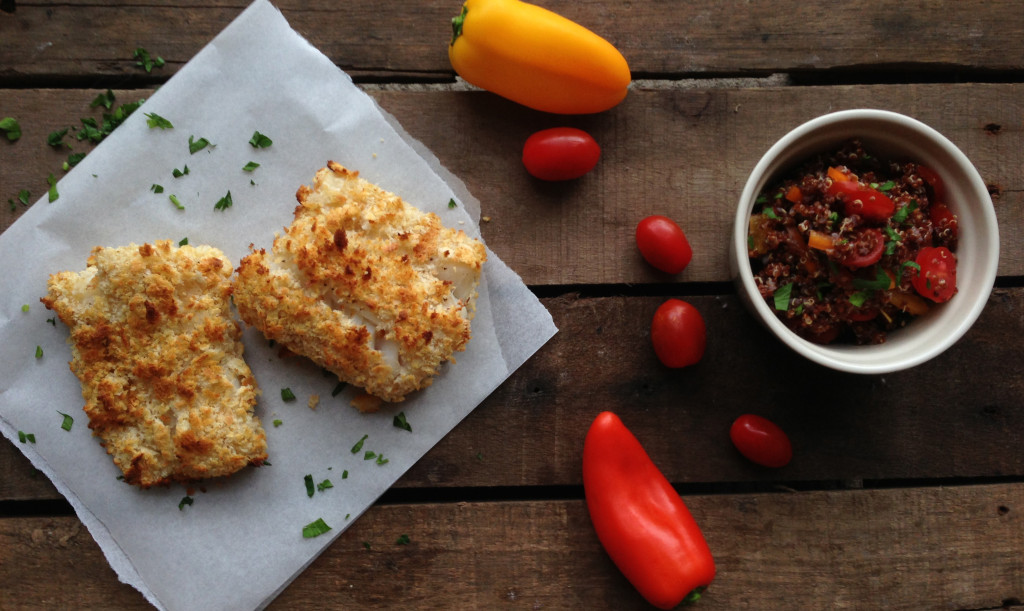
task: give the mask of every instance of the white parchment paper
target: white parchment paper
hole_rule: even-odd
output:
[[[118,481],[119,472],[88,428],[79,383],[68,368],[67,330],[40,304],[50,272],[83,269],[91,247],[183,239],[220,247],[236,265],[251,243],[269,248],[275,233],[291,221],[297,186],[310,183],[315,171],[333,159],[477,238],[479,205],[461,184],[326,58],[290,28],[278,10],[265,0],[257,0],[58,183],[59,199],[51,204],[43,197],[0,237],[0,260],[7,261],[0,300],[0,429],[67,497],[121,579],[139,589],[154,606],[169,609],[250,609],[263,607],[423,455],[557,331],[549,315],[518,277],[491,252],[485,266],[471,342],[456,364],[446,366],[431,388],[375,414],[361,415],[349,405],[352,389],[332,398],[335,381],[305,359],[283,358],[252,328],[245,331],[246,357],[264,393],[257,409],[267,431],[270,465],[210,482],[192,494],[195,504],[178,509],[184,487],[141,490]],[[301,527],[321,517],[333,530],[317,538],[303,539]],[[335,486],[307,497],[303,478],[308,473],[318,483],[328,478]],[[145,113],[155,113],[173,122],[173,130],[148,128]],[[273,139],[273,146],[258,150],[247,143],[256,130]],[[214,146],[190,155],[188,137],[208,139]],[[393,416],[404,411],[413,432],[392,426]],[[230,191],[233,207],[218,211],[213,205]],[[61,429],[61,411],[76,419],[70,432]],[[366,450],[385,456],[386,463],[363,459]],[[19,443],[18,431],[34,434],[36,443]],[[283,402],[280,389],[291,388],[298,400]],[[173,179],[171,171],[188,165],[189,174]],[[252,174],[241,170],[251,160],[261,164]],[[175,194],[186,208],[180,211],[167,199]],[[315,411],[306,405],[312,394],[321,398]],[[350,451],[365,434],[362,451]]]

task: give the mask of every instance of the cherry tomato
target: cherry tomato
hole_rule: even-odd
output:
[[[524,144],[522,160],[527,171],[536,178],[547,181],[561,181],[579,178],[593,169],[599,161],[601,150],[597,142],[586,131],[568,127],[558,127],[539,131],[530,136]]]
[[[692,249],[682,229],[673,221],[665,216],[653,215],[642,219],[636,229],[636,239],[639,250],[646,261],[654,267],[667,273],[674,274],[681,272],[689,263],[692,258]]]
[[[734,445],[742,455],[753,462],[766,467],[778,468],[787,465],[792,458],[792,448],[790,440],[783,430],[772,422],[760,416],[749,414],[741,416],[735,420],[730,429],[730,437]]]
[[[920,250],[915,262],[921,267],[911,281],[914,288],[922,296],[939,303],[947,301],[957,292],[956,285],[956,259],[952,252],[946,247],[925,247]]]
[[[929,217],[933,225],[937,231],[942,231],[949,228],[952,237],[956,238],[958,235],[958,217],[943,203],[938,201],[931,204],[929,211]]]
[[[943,201],[946,199],[945,194],[945,186],[941,177],[933,170],[925,166],[917,165],[917,173],[931,188],[933,196],[936,200]]]
[[[838,197],[843,201],[845,215],[850,216],[856,214],[866,219],[882,223],[892,216],[895,211],[895,204],[891,198],[877,190],[853,180],[833,181],[827,188],[827,192]]]
[[[849,250],[842,255],[841,263],[845,266],[851,268],[863,268],[874,264],[880,260],[884,252],[885,242],[883,235],[878,229],[869,228],[858,231],[855,238],[851,240]]]
[[[656,355],[665,366],[672,368],[681,368],[695,364],[701,360],[706,347],[706,328],[704,320],[698,310],[690,304],[678,299],[669,299],[658,308],[654,315],[651,327],[651,338]]]

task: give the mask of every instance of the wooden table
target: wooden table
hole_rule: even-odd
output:
[[[717,559],[718,576],[700,605],[705,609],[984,609],[1024,607],[1024,136],[1024,11],[1017,0],[928,2],[670,1],[549,0],[543,4],[605,35],[629,60],[636,81],[624,104],[597,116],[559,117],[535,112],[455,82],[445,51],[459,0],[282,0],[278,4],[293,26],[347,72],[462,179],[483,204],[485,240],[543,300],[560,329],[558,335],[467,418],[282,593],[270,608],[646,608],[604,553],[591,527],[580,484],[583,433],[601,409],[618,412],[677,488],[698,520]],[[970,157],[990,188],[1000,225],[1001,259],[996,287],[980,320],[955,347],[924,365],[889,376],[858,376],[826,370],[789,353],[742,309],[728,276],[726,250],[736,200],[750,169],[774,141],[797,124],[827,112],[856,106],[889,109],[913,116],[939,129]],[[90,115],[89,102],[110,87],[121,102],[147,96],[217,34],[247,3],[221,0],[145,3],[35,0],[0,14],[0,115],[18,117],[25,134],[17,144],[0,143],[0,202],[28,188],[36,199],[68,154],[46,146],[46,135]],[[118,580],[67,503],[9,442],[0,447],[0,608],[147,608],[144,598]],[[565,124],[587,128],[603,146],[603,160],[592,174],[569,184],[542,184],[529,178],[518,161],[523,140],[536,129]],[[650,347],[648,322],[657,306],[671,295],[698,305],[709,326],[709,347],[700,365],[676,372],[660,367]],[[696,255],[679,277],[660,275],[642,262],[631,235],[638,220],[650,213],[668,214],[686,229]],[[730,422],[747,411],[770,417],[788,431],[797,450],[792,464],[778,471],[759,468],[741,458],[727,439]],[[148,74],[131,57],[138,46],[168,61]],[[17,219],[24,206],[0,207],[0,230]],[[409,535],[409,545],[393,544],[399,533]]]

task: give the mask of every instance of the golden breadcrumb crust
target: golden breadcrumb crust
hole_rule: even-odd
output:
[[[230,278],[233,266],[221,251],[207,246],[175,246],[169,240],[115,248],[95,247],[83,272],[62,272],[49,276],[48,295],[40,300],[70,328],[71,369],[81,382],[90,427],[123,472],[126,482],[144,487],[176,481],[184,482],[231,474],[249,464],[260,464],[267,458],[265,434],[254,410],[259,390],[243,355],[240,328],[230,315]]]
[[[272,253],[257,249],[241,260],[234,283],[234,301],[243,320],[293,352],[307,357],[345,381],[389,403],[403,400],[409,393],[429,386],[442,364],[468,343],[478,284],[486,252],[483,244],[460,231],[444,227],[437,215],[423,212],[336,163],[330,162],[315,174],[313,187],[299,187],[293,223],[273,241]],[[374,401],[361,401],[356,407],[373,410]]]

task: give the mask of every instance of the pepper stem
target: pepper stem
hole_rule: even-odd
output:
[[[684,605],[690,605],[696,603],[701,597],[702,593],[706,590],[706,586],[699,586],[691,591],[683,600],[681,604]]]
[[[463,24],[467,13],[467,9],[465,5],[463,5],[460,15],[452,18],[452,27],[453,33],[450,45],[454,43],[457,38],[462,34]]]

